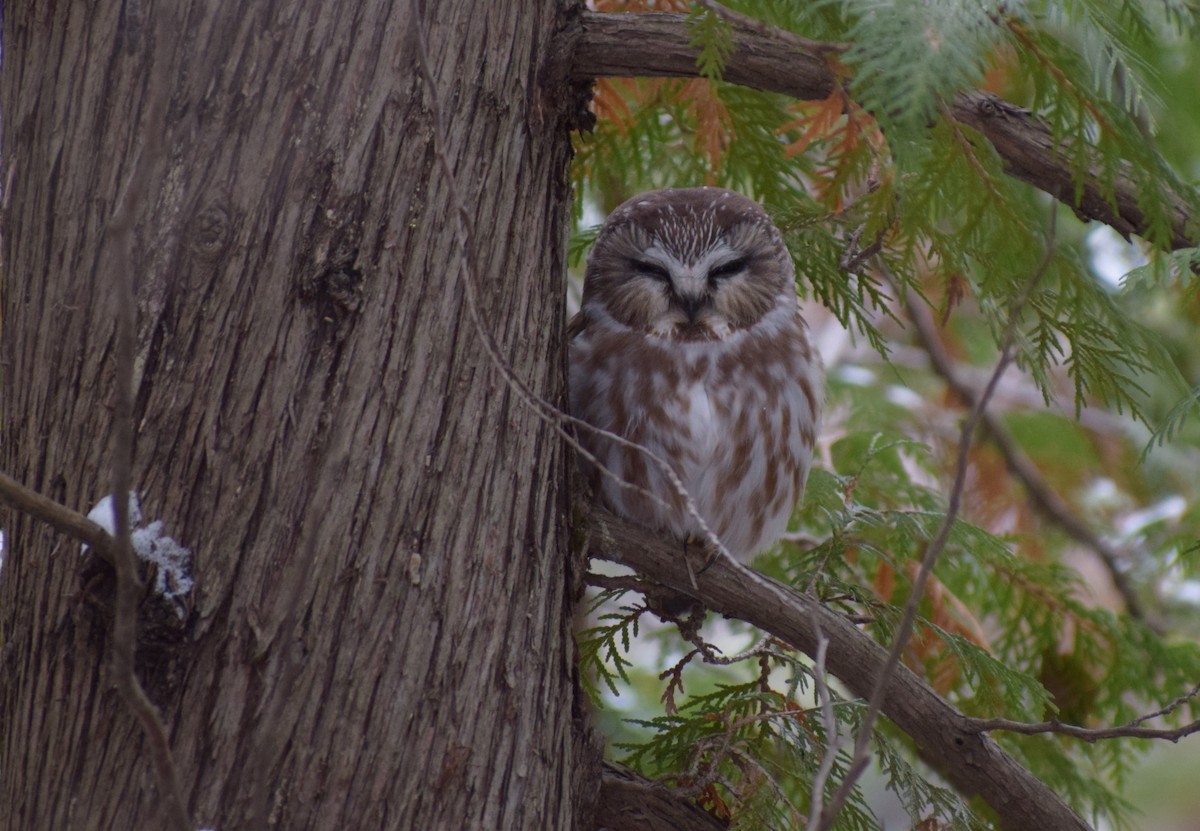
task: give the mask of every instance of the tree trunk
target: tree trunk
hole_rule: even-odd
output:
[[[195,583],[183,621],[149,589],[139,613],[138,675],[164,718],[191,818],[224,831],[251,827],[257,810],[276,828],[584,828],[599,771],[577,701],[570,625],[575,576],[568,548],[564,450],[554,430],[514,393],[487,353],[465,301],[465,280],[474,279],[484,320],[513,374],[549,402],[562,401],[562,295],[573,94],[540,81],[552,34],[565,12],[552,1],[485,4],[446,0],[424,14],[402,0],[264,3],[194,0],[185,4],[8,4],[3,21],[4,223],[2,470],[83,513],[110,490],[117,290],[106,267],[107,227],[138,160],[161,150],[146,193],[136,194],[133,269],[137,306],[134,481],[147,517],[192,551]],[[161,800],[143,732],[113,688],[108,663],[113,584],[110,568],[49,528],[6,511],[7,553],[0,585],[0,827],[25,829],[162,828]],[[423,30],[457,191],[470,212],[472,276],[465,272],[449,186],[438,165],[432,99],[415,57]],[[155,90],[165,89],[161,131],[153,130]]]

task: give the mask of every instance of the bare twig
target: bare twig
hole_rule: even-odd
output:
[[[797,822],[803,817],[803,812],[794,804],[789,796],[789,791],[765,768],[761,762],[744,752],[739,747],[735,746],[730,749],[730,757],[739,767],[745,776],[760,777],[770,785],[776,799],[785,805]],[[761,717],[749,717],[741,720],[744,724],[753,720],[757,720]],[[734,793],[739,792],[731,787],[731,783],[723,783]],[[784,831],[780,827],[769,824],[769,828]]]
[[[1200,682],[1188,692],[1156,711],[1141,716],[1122,726],[1107,728],[1086,728],[1051,720],[1038,723],[1026,723],[1001,718],[972,720],[974,725],[980,731],[1004,731],[1030,735],[1044,733],[1050,733],[1069,736],[1091,743],[1101,740],[1116,738],[1166,739],[1175,742],[1184,737],[1200,732],[1200,719],[1177,728],[1148,728],[1140,726],[1149,720],[1169,715],[1181,706],[1194,700],[1200,693]]]
[[[845,738],[841,736],[831,694],[826,677],[826,662],[829,640],[821,630],[819,623],[815,623],[817,639],[816,654],[814,658],[813,675],[822,720],[826,733],[825,750],[820,764],[810,786],[810,811],[806,828],[817,828],[824,809],[824,793],[838,755],[845,745]]]
[[[1197,683],[1189,692],[1180,696],[1159,710],[1139,717],[1130,722],[1128,726],[1137,726],[1152,719],[1165,716],[1170,714],[1184,704],[1189,702],[1196,698],[1200,693],[1200,683]]]
[[[839,268],[848,274],[857,276],[861,267],[870,259],[879,253],[882,249],[886,229],[878,232],[874,240],[865,247],[859,248],[859,242],[863,230],[860,226],[850,234],[846,247],[839,259]]]
[[[1086,728],[1055,721],[1028,723],[997,718],[971,720],[971,727],[981,732],[1003,731],[1028,735],[1047,733],[1068,736],[1090,743],[1102,740],[1120,738],[1162,739],[1175,742],[1187,736],[1200,733],[1200,719],[1178,728],[1152,728],[1127,725],[1109,728]]]
[[[756,723],[778,719],[789,719],[794,717],[797,711],[792,710],[785,712],[772,712],[725,719],[722,734],[698,740],[689,748],[692,761],[687,771],[680,774],[668,774],[662,777],[663,782],[680,781],[689,783],[677,789],[678,794],[693,797],[700,796],[710,784],[719,784],[732,794],[739,795],[745,791],[720,773],[721,762],[728,759],[736,765],[746,777],[760,778],[768,783],[779,800],[788,807],[798,822],[803,814],[791,801],[786,790],[758,760],[744,751],[744,742],[734,740],[739,731]]]
[[[150,192],[150,178],[164,152],[162,136],[167,96],[165,73],[157,73],[146,91],[147,102],[142,145],[107,229],[104,250],[107,267],[102,272],[115,289],[117,313],[115,363],[115,408],[113,424],[112,490],[114,504],[115,544],[112,551],[117,581],[117,593],[111,639],[111,664],[115,682],[121,696],[139,722],[150,748],[165,810],[171,825],[179,831],[191,831],[194,827],[187,812],[167,732],[156,706],[150,701],[135,674],[138,602],[143,588],[137,574],[137,563],[132,546],[129,509],[134,445],[134,371],[136,347],[136,297],[133,285],[132,236],[138,202]],[[155,12],[161,24],[167,12],[160,8]]]
[[[738,719],[725,719],[723,733],[696,741],[689,749],[692,762],[687,770],[680,774],[668,774],[663,777],[664,781],[688,781],[687,785],[679,790],[683,793],[696,797],[710,784],[719,780],[732,793],[737,793],[738,789],[732,783],[720,778],[720,762],[729,756],[734,746],[734,737],[739,724]]]

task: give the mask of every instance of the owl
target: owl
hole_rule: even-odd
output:
[[[578,427],[578,439],[599,464],[588,465],[601,501],[617,515],[681,539],[706,539],[705,525],[731,554],[745,562],[780,539],[806,482],[822,407],[823,375],[798,306],[792,261],[778,230],[756,201],[717,187],[651,191],[625,202],[609,215],[588,261],[580,312],[570,321],[570,405],[573,416],[605,432]],[[690,507],[661,465],[665,463],[690,496]]]

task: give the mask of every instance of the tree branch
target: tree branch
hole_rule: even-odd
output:
[[[1143,715],[1122,726],[1107,728],[1085,728],[1053,720],[1037,723],[1024,723],[1001,718],[985,719],[975,719],[974,724],[981,731],[999,730],[1029,735],[1044,733],[1051,733],[1070,736],[1091,743],[1101,740],[1120,738],[1165,739],[1174,742],[1189,735],[1200,733],[1200,719],[1177,728],[1149,728],[1140,726],[1147,721],[1170,714],[1186,703],[1193,701],[1200,693],[1200,682],[1187,693],[1178,697],[1167,705],[1154,712]]]
[[[716,612],[747,621],[812,656],[817,654],[820,633],[828,638],[827,667],[855,695],[868,698],[887,661],[887,652],[843,617],[813,599],[726,558],[719,558],[710,569],[698,576],[699,589],[693,588],[686,565],[675,546],[600,509],[594,509],[590,517],[588,548],[590,556],[622,563],[678,592],[697,599]],[[999,815],[1003,829],[1053,828],[1057,831],[1081,831],[1089,827],[1068,805],[978,729],[976,723],[950,706],[919,677],[902,664],[897,667],[883,697],[882,712],[913,739],[921,758],[940,772],[963,794],[977,794]]]
[[[1144,190],[1125,169],[1112,180],[1112,200],[1098,169],[1091,170],[1080,181],[1067,155],[1059,148],[1046,124],[1027,111],[985,91],[969,91],[958,94],[948,108],[953,118],[985,136],[1003,160],[1010,175],[1043,191],[1075,210],[1083,218],[1103,222],[1125,236],[1147,233],[1150,223],[1137,197]],[[570,78],[578,82],[605,76],[698,76],[697,59],[700,50],[692,45],[685,15],[658,13],[639,14],[584,12],[560,34],[562,52],[570,56]],[[820,56],[821,48],[811,42],[799,49],[794,34],[763,25],[750,26],[726,15],[733,33],[733,47],[722,74],[726,81],[803,100],[824,100],[839,82],[828,62]],[[1197,244],[1188,206],[1177,194],[1168,194],[1171,205],[1171,247],[1176,250]],[[827,51],[837,51],[841,44],[827,44]]]
[[[674,790],[660,783],[647,779],[629,768],[606,760],[603,769],[601,791],[596,813],[597,827],[615,831],[678,831],[683,828],[692,831],[722,831],[728,828],[728,824],[711,815],[690,799],[682,797]]]
[[[13,508],[62,532],[89,546],[106,562],[113,565],[115,540],[102,527],[85,516],[60,504],[25,486],[0,471],[0,500],[10,504]]]
[[[560,35],[571,57],[570,80],[581,82],[600,77],[694,77],[699,75],[697,64],[699,49],[692,45],[686,15],[665,13],[608,13],[584,12],[574,24]],[[726,63],[723,78],[729,82],[766,91],[783,93],[802,100],[824,100],[834,90],[837,79],[824,59],[810,50],[799,50],[789,33],[750,28],[729,20],[732,29],[733,49]]]
[[[1087,728],[1056,721],[1049,721],[1037,723],[1028,723],[999,718],[970,720],[973,728],[982,731],[1002,731],[1028,735],[1047,733],[1069,736],[1090,743],[1102,740],[1119,738],[1164,739],[1175,742],[1187,736],[1200,733],[1200,719],[1178,728],[1153,728],[1130,725],[1107,728]]]
[[[781,38],[799,49],[806,50],[818,55],[825,53],[841,53],[850,50],[850,43],[833,43],[817,41],[802,37],[792,32],[775,27],[744,14],[735,11],[713,0],[695,0],[699,5],[736,27],[748,31],[753,31],[770,38]]]

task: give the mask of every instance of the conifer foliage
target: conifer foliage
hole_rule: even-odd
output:
[[[786,235],[817,339],[826,350],[829,409],[815,470],[787,541],[755,564],[762,572],[818,597],[885,647],[892,646],[924,558],[944,527],[946,540],[924,585],[902,660],[961,713],[997,724],[992,738],[1087,820],[1118,828],[1142,827],[1126,791],[1155,730],[1174,739],[1198,729],[1200,538],[1200,432],[1192,415],[1200,401],[1196,282],[1200,203],[1188,178],[1200,168],[1200,103],[1195,95],[1200,7],[1182,0],[987,3],[974,0],[851,0],[683,3],[606,0],[596,12],[684,14],[697,63],[690,77],[604,77],[594,87],[595,130],[577,140],[575,261],[582,261],[601,215],[640,189],[709,183],[739,190],[762,201]],[[679,789],[739,828],[878,828],[873,792],[856,779],[854,743],[868,707],[829,676],[822,659],[736,621],[691,618],[664,625],[630,584],[597,575],[589,623],[578,635],[585,672],[616,758]],[[917,828],[987,828],[999,820],[993,807],[956,793],[919,761],[911,738],[885,719],[869,726],[868,755]],[[819,58],[835,81],[827,98],[802,100],[727,82],[747,37],[772,38]],[[1069,187],[1022,173],[1010,152],[956,114],[963,101],[988,100],[1034,125]],[[1096,220],[1136,212],[1132,245]],[[845,781],[857,782],[841,810],[823,818],[823,810]],[[959,444],[959,426],[973,412],[978,424],[968,448]],[[1108,215],[1084,203],[1096,192]],[[1102,242],[1118,254],[1096,255]]]

